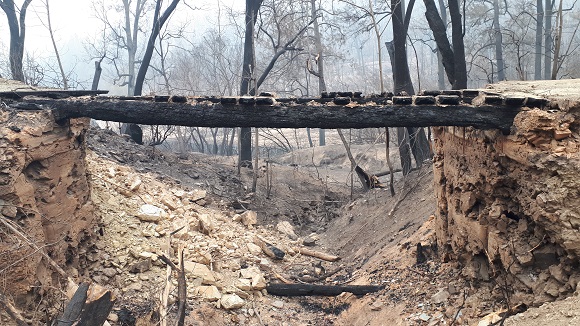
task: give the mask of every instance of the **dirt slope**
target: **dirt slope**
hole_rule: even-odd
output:
[[[114,292],[117,302],[108,321],[113,325],[153,325],[165,317],[171,325],[175,316],[176,278],[170,278],[169,313],[166,317],[157,314],[159,297],[166,285],[166,267],[157,258],[164,253],[176,260],[177,249],[184,248],[188,274],[188,325],[423,325],[476,324],[485,316],[501,310],[508,299],[495,283],[470,280],[465,273],[470,269],[438,257],[432,215],[435,209],[432,169],[427,166],[398,181],[394,198],[383,188],[361,194],[358,185],[351,195],[349,170],[338,147],[325,154],[322,147],[300,154],[303,165],[290,165],[283,161],[262,168],[256,193],[250,192],[251,173],[245,170],[238,176],[233,159],[198,154],[180,158],[149,147],[136,145],[127,138],[105,130],[90,130],[87,136],[87,167],[98,224],[93,229],[94,238],[79,249],[77,277],[105,285]],[[322,284],[376,284],[385,286],[384,290],[360,297],[345,293],[337,297],[305,297],[287,298],[268,295],[263,289],[264,282],[281,282],[281,279]],[[575,298],[509,318],[510,325],[528,325],[530,320],[539,325],[552,325],[549,321],[562,321],[562,325],[573,325],[576,319]],[[57,314],[56,302],[36,297],[25,316],[46,323],[45,316]],[[332,263],[297,254],[293,248],[300,247],[308,236],[315,242],[314,250],[338,255],[343,259]],[[253,244],[258,234],[288,253],[283,261],[272,260]],[[146,204],[158,207],[159,217],[141,215],[138,210]],[[229,300],[235,295],[243,302],[240,308],[226,309]],[[257,213],[256,223],[242,219],[240,214],[247,210]],[[320,163],[314,157],[325,158],[329,155],[337,158]],[[368,147],[356,148],[360,159]],[[280,228],[280,222],[290,222],[291,228]],[[0,316],[2,324],[9,324],[7,316]],[[369,160],[369,169],[381,169]],[[548,311],[550,318],[543,321],[543,311]]]
[[[341,167],[343,162],[329,163],[326,170],[335,179],[322,178],[320,168],[288,166],[283,164],[269,166],[272,183],[270,196],[266,196],[265,172],[260,176],[257,193],[250,193],[244,185],[250,184],[250,173],[246,171],[238,176],[230,159],[196,155],[185,160],[136,145],[124,138],[103,130],[92,130],[89,137],[89,164],[93,185],[93,199],[101,221],[96,232],[99,236],[92,251],[86,273],[98,283],[114,284],[119,301],[114,318],[130,313],[137,318],[150,318],[149,312],[154,310],[156,293],[164,286],[162,265],[153,260],[149,269],[136,273],[130,271],[139,261],[161,253],[166,247],[164,234],[185,225],[187,230],[179,231],[177,242],[187,246],[186,260],[206,265],[217,274],[215,285],[221,295],[231,292],[244,267],[257,267],[265,278],[272,282],[280,282],[276,275],[289,279],[304,279],[323,276],[318,283],[335,284],[381,284],[402,289],[402,294],[394,297],[387,291],[361,298],[346,294],[333,298],[276,298],[257,291],[247,290],[245,306],[239,310],[225,310],[213,303],[204,303],[204,297],[195,291],[196,277],[191,278],[192,323],[227,324],[238,321],[242,324],[257,324],[271,320],[305,320],[307,324],[360,324],[354,318],[362,310],[380,311],[373,317],[379,325],[385,319],[401,323],[417,318],[416,308],[400,303],[416,296],[406,282],[418,273],[403,269],[414,264],[416,243],[430,235],[427,227],[422,229],[421,236],[412,237],[433,212],[432,175],[429,168],[418,171],[407,181],[406,190],[391,198],[387,191],[378,189],[365,194],[354,194],[358,199],[351,203],[348,170]],[[320,238],[313,249],[339,255],[344,258],[338,263],[330,263],[298,255],[292,256],[281,262],[274,261],[259,252],[252,252],[248,246],[257,233],[289,253],[313,232]],[[139,221],[135,212],[145,203],[161,207],[170,216],[158,222]],[[234,220],[237,213],[249,208],[258,213],[258,225],[249,228]],[[277,230],[280,221],[292,222],[296,236],[289,236]],[[213,227],[209,234],[203,234],[200,225],[203,214],[210,217]],[[192,197],[205,191],[207,195],[200,201],[192,201]],[[139,189],[130,191],[138,179],[141,183]],[[380,309],[382,305],[392,305],[394,309]],[[388,257],[398,258],[386,262]]]

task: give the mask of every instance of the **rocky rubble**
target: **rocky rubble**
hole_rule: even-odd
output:
[[[204,302],[216,308],[228,311],[242,309],[241,315],[249,320],[256,319],[256,314],[269,300],[264,297],[267,281],[276,273],[284,274],[287,264],[303,266],[313,259],[298,255],[292,248],[300,245],[302,240],[295,233],[290,223],[281,223],[285,227],[278,232],[257,224],[257,212],[249,210],[239,214],[224,200],[213,203],[222,209],[204,207],[198,203],[214,202],[204,190],[202,184],[192,187],[185,187],[166,178],[161,179],[155,172],[143,174],[136,171],[131,167],[120,165],[101,157],[96,153],[91,151],[86,154],[92,187],[92,199],[99,222],[95,244],[96,248],[86,253],[89,257],[87,266],[82,266],[87,277],[100,284],[114,285],[113,292],[123,305],[131,306],[133,311],[139,306],[152,306],[165,286],[165,265],[158,257],[165,255],[177,263],[178,248],[183,248],[188,289],[187,295],[194,306],[193,310],[201,309]],[[292,256],[282,261],[269,257],[261,248],[257,239],[262,239],[275,245]],[[169,304],[177,301],[177,279],[171,278]],[[283,301],[276,300],[274,307],[284,305]]]

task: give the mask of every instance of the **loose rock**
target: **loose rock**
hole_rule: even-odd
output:
[[[243,225],[250,227],[248,226],[256,225],[257,223],[257,213],[254,211],[248,210],[241,214],[241,219]]]
[[[143,204],[139,209],[137,216],[141,221],[146,222],[159,222],[162,218],[165,213],[164,210],[156,206],[148,204]]]
[[[299,237],[294,233],[294,227],[287,221],[282,221],[278,223],[276,227],[278,231],[288,236],[290,239],[295,240]]]
[[[243,307],[245,303],[245,301],[237,295],[235,294],[226,294],[221,297],[220,301],[219,301],[222,307],[227,310],[237,309]]]

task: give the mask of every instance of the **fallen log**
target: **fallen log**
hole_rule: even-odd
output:
[[[267,285],[266,289],[269,294],[280,296],[337,296],[344,292],[349,292],[356,295],[362,295],[379,291],[385,288],[384,286],[370,285],[325,285],[303,284],[296,284],[272,283]]]
[[[303,255],[309,256],[312,257],[331,262],[334,262],[339,260],[342,259],[338,256],[333,255],[317,251],[312,250],[305,248],[293,248],[294,251]]]
[[[297,100],[287,103],[277,102],[272,105],[241,104],[213,103],[203,99],[187,98],[185,102],[160,102],[148,101],[137,97],[129,99],[98,97],[93,98],[55,99],[26,98],[9,106],[18,109],[51,109],[56,120],[84,117],[100,120],[151,125],[176,125],[202,127],[227,127],[314,128],[335,129],[340,128],[405,127],[450,126],[471,126],[481,129],[499,129],[509,131],[514,118],[521,108],[517,106],[491,105],[485,103],[478,106],[466,104],[451,105],[375,104],[366,103],[362,104],[337,105],[333,103],[305,103]]]

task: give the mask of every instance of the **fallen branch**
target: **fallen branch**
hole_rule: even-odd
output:
[[[286,284],[291,284],[292,282],[280,274],[275,272],[273,272],[273,275],[281,281]]]
[[[359,177],[359,179],[364,180],[364,185],[365,189],[385,188],[383,187],[385,186],[381,184],[377,177],[377,176],[370,174],[364,171],[361,167],[357,165],[355,168],[355,171]]]
[[[282,260],[285,256],[285,252],[266,241],[265,239],[258,235],[254,238],[254,243],[259,246],[266,255],[272,258],[279,259],[277,260]]]
[[[526,252],[531,253],[538,248],[543,244],[546,237],[546,235],[544,235],[541,241],[535,246]]]
[[[341,259],[339,256],[332,255],[325,253],[320,252],[311,250],[306,248],[293,248],[293,250],[300,254],[312,257],[331,262],[333,262],[337,261]]]
[[[179,273],[181,272],[181,269],[174,264],[171,260],[164,255],[163,254],[157,257],[159,258],[159,259],[169,266],[175,271]]]
[[[0,221],[9,229],[28,243],[28,245],[40,253],[45,260],[59,275],[67,280],[69,288],[74,286],[76,288],[77,284],[73,280],[54,260],[49,257],[44,248],[39,246],[35,243],[25,234],[20,231],[15,227],[13,222],[5,218],[0,218]]]
[[[187,296],[186,285],[185,271],[184,269],[183,248],[180,248],[179,257],[181,271],[179,272],[178,279],[178,306],[177,317],[178,321],[177,326],[184,326],[185,315],[186,301]]]
[[[6,311],[11,318],[17,322],[15,323],[19,326],[28,326],[31,322],[25,319],[17,309],[9,302],[7,297],[4,294],[0,293],[0,307],[1,309]]]
[[[281,296],[337,296],[344,292],[349,292],[356,295],[362,295],[379,291],[385,288],[384,286],[366,285],[332,285],[294,284],[273,283],[275,284],[268,284],[266,289],[269,294]]]
[[[165,283],[164,289],[162,293],[160,293],[160,304],[159,311],[160,317],[159,326],[167,326],[168,305],[169,301],[169,297],[171,290],[172,283],[171,279],[172,273],[172,269],[171,265],[167,264],[166,268]],[[171,253],[171,236],[177,231],[173,231],[167,238],[167,245],[166,253],[169,257]],[[163,255],[162,256],[166,259],[172,264],[172,262]],[[177,229],[180,230],[184,227]]]

